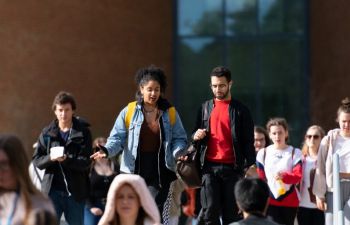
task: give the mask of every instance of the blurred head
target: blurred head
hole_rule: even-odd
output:
[[[29,163],[29,159],[26,151],[25,151],[21,141],[15,136],[11,135],[0,135],[0,189],[10,190],[14,190],[19,187],[24,188],[29,188],[34,187],[30,179],[28,171]]]
[[[240,209],[244,212],[253,214],[256,213],[265,215],[268,203],[269,193],[269,189],[266,183],[262,180],[258,178],[245,178],[238,181],[235,186],[234,192],[237,204]]]
[[[115,198],[116,204],[116,211],[120,218],[121,217],[128,218],[128,217],[133,218],[137,218],[139,211],[140,207],[140,201],[139,197],[133,188],[128,184],[124,184],[117,190],[116,199]]]
[[[270,143],[269,136],[267,132],[264,128],[259,126],[255,126],[254,129],[254,143],[255,151],[258,151],[263,148],[267,147]]]
[[[231,73],[226,67],[220,66],[219,67],[215,67],[210,74],[211,80],[210,86],[213,93],[214,97],[215,98],[219,100],[228,100],[232,97],[231,96],[230,90],[233,82],[232,83],[231,77]]]
[[[29,159],[26,151],[25,151],[22,143],[16,136],[7,134],[2,134],[0,137],[0,189],[4,190],[13,190],[21,187],[21,191],[26,191],[30,193],[36,193],[36,189],[32,183],[31,179],[30,179],[28,170],[29,164]]]
[[[136,220],[136,225],[142,224],[145,220],[149,221],[153,224],[157,224],[160,223],[160,214],[154,199],[151,194],[144,180],[141,176],[134,174],[118,174],[114,179],[109,188],[108,192],[106,205],[104,213],[99,223],[100,224],[121,224],[121,222],[126,220],[130,222]]]
[[[142,102],[146,104],[152,105],[156,105],[159,98],[162,94],[164,94],[167,86],[166,77],[163,70],[159,68],[152,65],[151,66],[144,68],[140,69],[136,74],[135,79],[138,86],[138,90],[136,94],[136,98],[138,102]]]
[[[275,117],[277,118],[273,118],[268,121],[266,127],[269,134],[269,136],[273,143],[276,147],[283,147],[286,143],[288,139],[288,125],[285,119],[283,118]]]
[[[38,191],[30,179],[28,167],[29,168],[30,161],[21,141],[16,136],[7,134],[2,134],[0,137],[0,191],[10,191],[19,190],[20,198],[24,200],[25,212],[24,221],[27,221],[30,211],[32,207],[31,196],[35,195],[43,197],[39,191]],[[27,224],[26,222],[23,224]]]
[[[73,97],[70,93],[62,91],[55,96],[52,106],[52,108],[56,116],[56,117],[60,124],[66,124],[71,123],[72,119],[73,116],[76,109],[76,105],[75,101]]]
[[[340,130],[341,130],[341,135],[346,137],[350,137],[350,101],[348,97],[346,97],[346,98],[342,100],[341,104],[338,109],[337,113],[337,117],[336,121],[338,122]]]

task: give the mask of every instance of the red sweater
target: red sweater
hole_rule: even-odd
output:
[[[210,116],[210,127],[207,152],[206,155],[206,159],[209,161],[221,163],[235,163],[235,157],[233,149],[233,144],[231,132],[231,125],[229,114],[229,108],[230,100],[221,101],[215,100],[213,109]]]

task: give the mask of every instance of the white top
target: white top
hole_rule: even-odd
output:
[[[317,160],[309,156],[306,156],[305,160],[303,162],[303,174],[301,186],[300,195],[300,205],[301,207],[312,208],[317,208],[317,207],[310,199],[310,194],[309,190],[310,186],[310,174],[311,170],[316,168],[316,162]]]
[[[302,155],[300,149],[296,148],[295,147],[293,159],[292,156],[293,146],[289,146],[284,149],[276,149],[273,145],[269,145],[264,152],[264,150],[259,151],[257,155],[257,161],[263,165],[267,182],[271,192],[276,199],[282,195],[284,195],[279,192],[282,184],[286,192],[291,188],[292,184],[286,184],[275,179],[275,176],[280,172],[292,172],[293,168],[301,159]],[[264,155],[266,151],[265,161],[264,159]]]
[[[338,153],[339,157],[339,171],[343,173],[350,173],[350,138],[346,138],[339,135],[336,140],[335,149],[336,149],[336,153]]]

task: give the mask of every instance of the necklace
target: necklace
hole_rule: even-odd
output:
[[[151,110],[147,111],[145,107],[143,107],[143,111],[148,115],[154,112],[155,112],[156,108],[156,107]]]

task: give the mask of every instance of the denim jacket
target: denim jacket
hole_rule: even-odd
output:
[[[127,106],[122,110],[118,116],[108,138],[105,146],[108,152],[108,157],[113,157],[122,151],[120,167],[120,171],[126,173],[135,173],[135,163],[137,155],[140,136],[141,126],[144,120],[144,116],[142,112],[142,108],[140,104],[137,104],[133,116],[132,115],[128,130],[126,129],[125,118],[127,111]],[[160,108],[160,117],[159,121],[162,125],[161,140],[162,146],[165,151],[165,163],[167,168],[173,171],[175,171],[176,160],[175,159],[181,155],[187,144],[187,135],[184,129],[180,117],[176,111],[176,121],[172,126],[170,123],[168,111],[169,106],[166,106],[163,111],[161,106]]]

